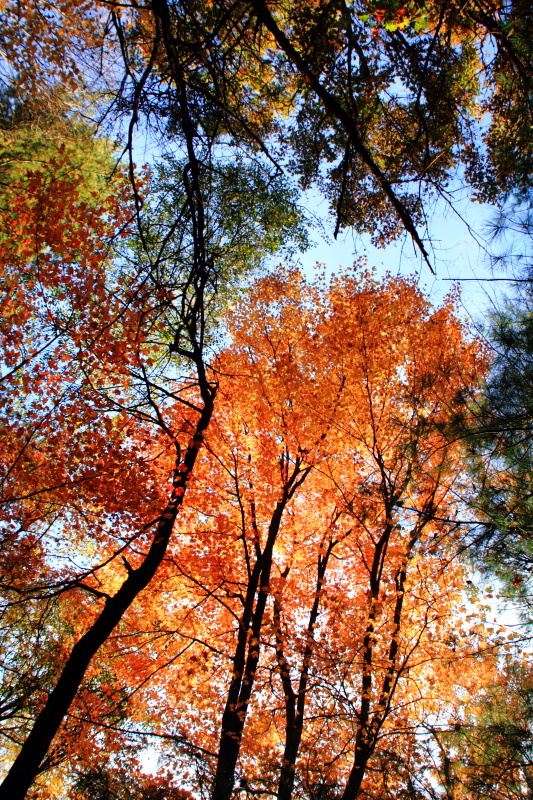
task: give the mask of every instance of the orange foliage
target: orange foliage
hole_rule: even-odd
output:
[[[463,601],[463,568],[456,558],[462,535],[457,521],[463,482],[461,444],[447,440],[446,425],[475,389],[486,364],[481,345],[467,337],[450,301],[434,311],[412,281],[389,278],[379,284],[367,274],[353,273],[326,283],[307,284],[298,272],[283,272],[259,282],[245,304],[230,313],[231,342],[215,363],[219,384],[216,412],[186,498],[179,533],[149,590],[144,592],[105,647],[105,658],[92,666],[95,677],[106,663],[114,678],[108,690],[109,703],[120,686],[127,693],[121,707],[138,730],[173,737],[182,745],[176,759],[190,770],[187,786],[195,784],[193,760],[201,758],[204,778],[218,767],[216,782],[222,795],[232,757],[246,784],[275,792],[285,758],[285,789],[295,773],[299,789],[318,784],[342,786],[354,769],[367,792],[380,794],[380,777],[368,769],[393,748],[412,768],[417,762],[415,727],[428,718],[455,713],[464,686],[464,663],[478,651],[478,641],[455,629]],[[495,665],[491,660],[471,674],[469,692],[481,685]]]

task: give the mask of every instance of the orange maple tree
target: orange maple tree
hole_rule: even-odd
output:
[[[469,340],[453,311],[453,300],[435,311],[412,281],[388,278],[381,283],[358,272],[326,283],[307,284],[299,273],[289,271],[260,281],[244,304],[229,314],[231,343],[217,358],[218,396],[205,448],[191,478],[182,513],[179,537],[172,541],[157,576],[103,647],[94,674],[105,664],[112,676],[109,705],[75,712],[93,746],[86,763],[94,766],[102,756],[93,734],[109,725],[107,747],[121,748],[121,720],[112,720],[110,708],[123,709],[125,739],[129,729],[178,746],[178,755],[167,755],[184,788],[210,784],[213,797],[230,797],[236,779],[251,791],[268,791],[282,798],[315,791],[313,787],[344,787],[347,798],[362,791],[378,797],[385,780],[400,790],[408,769],[419,768],[416,731],[426,718],[457,714],[460,693],[482,684],[495,661],[479,659],[478,640],[457,630],[456,615],[463,612],[464,568],[458,559],[463,527],[458,517],[463,480],[460,443],[449,443],[445,429],[483,373],[486,358],[478,342]],[[402,765],[395,778],[383,766],[394,752]],[[467,662],[472,669],[468,680],[462,673]]]
[[[241,658],[238,641],[231,663],[233,675],[222,719],[213,797],[230,797],[249,701],[255,686],[260,710],[246,739],[249,749],[242,762],[249,763],[262,731],[281,727],[271,703],[285,705],[283,747],[277,792],[281,799],[292,795],[296,761],[303,736],[307,753],[312,753],[307,773],[324,772],[324,743],[336,754],[328,780],[339,786],[345,781],[347,752],[355,753],[344,796],[356,796],[387,721],[401,715],[393,701],[400,679],[405,680],[424,646],[427,661],[444,656],[445,626],[454,624],[451,608],[460,601],[461,567],[440,591],[436,588],[453,557],[457,495],[461,485],[460,446],[448,444],[444,430],[466,388],[475,386],[485,361],[477,343],[467,341],[450,305],[433,313],[413,283],[388,279],[381,285],[364,275],[334,280],[330,287],[310,286],[297,274],[262,283],[246,311],[232,318],[233,346],[221,359],[221,373],[247,375],[247,384],[235,389],[225,417],[237,421],[242,442],[237,450],[233,429],[224,436],[225,457],[209,442],[234,485],[225,492],[234,510],[222,526],[243,544],[242,571],[249,558],[265,567],[264,579],[238,581],[247,602],[251,587],[257,598],[253,615],[239,617],[238,640],[247,636],[248,659]],[[295,474],[301,479],[281,517],[280,505]],[[311,707],[310,717],[329,721],[306,731],[306,704]],[[256,781],[270,760],[262,744]],[[225,571],[214,580],[225,589],[235,580]],[[271,700],[273,671],[279,673],[279,695]],[[441,641],[433,652],[425,632]],[[270,616],[265,615],[267,593],[272,596]],[[273,522],[282,518],[272,544]],[[222,562],[235,566],[235,556]]]

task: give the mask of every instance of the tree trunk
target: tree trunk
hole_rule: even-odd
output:
[[[261,569],[258,579],[256,607],[252,616],[248,629],[240,631],[248,651],[243,671],[237,651],[234,661],[234,674],[228,694],[222,722],[216,773],[212,793],[212,800],[229,800],[233,791],[235,773],[248,706],[252,691],[259,658],[261,629],[269,591],[269,585],[274,543],[278,533],[282,515],[287,500],[286,496],[277,505],[269,527],[269,535],[267,544],[261,558]],[[251,599],[253,603],[256,591]]]
[[[186,470],[181,472],[176,469],[175,487],[168,505],[161,517],[149,550],[140,566],[132,570],[116,594],[107,599],[103,609],[96,620],[74,646],[67,660],[56,685],[48,697],[16,759],[0,787],[0,800],[23,800],[38,772],[39,767],[73,700],[93,657],[109,636],[133,601],[152,579],[165,554],[184,495],[187,479],[194,465],[203,436],[212,415],[214,396],[213,392],[199,419],[193,440],[187,450],[184,462]]]
[[[318,618],[321,597],[326,569],[330,555],[337,542],[330,541],[324,556],[319,555],[315,596],[309,618],[307,630],[307,639],[301,667],[297,695],[293,690],[287,663],[283,654],[283,644],[281,630],[281,621],[279,604],[275,601],[276,648],[284,692],[286,700],[286,733],[285,746],[278,787],[277,800],[291,800],[294,787],[296,761],[302,737],[307,687],[310,667],[314,646],[314,629]]]
[[[245,628],[242,619],[234,661],[234,671],[223,715],[216,772],[212,792],[212,800],[230,800],[233,791],[236,769],[249,701],[252,693],[260,652],[260,638],[266,605],[270,590],[269,586],[274,547],[279,531],[284,510],[297,489],[301,486],[311,469],[309,466],[302,470],[298,459],[291,475],[286,481],[282,497],[277,503],[271,519],[265,547],[256,564],[255,573],[258,566],[256,585],[248,587],[247,598],[252,604],[257,596],[256,606]]]

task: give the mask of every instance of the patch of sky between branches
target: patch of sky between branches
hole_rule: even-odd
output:
[[[369,268],[375,268],[378,278],[389,272],[394,275],[416,275],[422,288],[435,304],[439,304],[452,288],[455,280],[460,284],[463,310],[466,316],[477,324],[489,308],[493,308],[507,288],[506,281],[494,282],[489,260],[490,244],[487,238],[488,224],[496,213],[493,207],[472,201],[466,189],[457,185],[448,193],[454,200],[436,199],[428,213],[426,228],[420,230],[436,274],[432,275],[408,234],[383,249],[371,244],[369,235],[359,236],[348,230],[341,231],[336,240],[332,237],[336,222],[329,211],[328,201],[316,191],[308,191],[303,198],[303,204],[317,223],[311,234],[312,245],[298,258],[305,275],[312,277],[318,262],[329,276],[351,266],[356,258],[366,257]]]

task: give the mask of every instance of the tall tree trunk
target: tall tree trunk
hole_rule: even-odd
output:
[[[271,520],[266,546],[258,563],[260,567],[250,600],[253,605],[256,597],[255,609],[247,626],[246,620],[242,619],[239,638],[234,659],[234,670],[222,719],[217,766],[211,800],[229,800],[233,791],[235,773],[248,706],[252,691],[260,653],[260,638],[265,609],[269,593],[269,586],[274,544],[277,537],[287,499],[286,494],[278,503]]]
[[[235,774],[248,707],[252,692],[260,654],[260,639],[266,605],[270,590],[269,584],[275,543],[278,535],[284,510],[297,489],[303,482],[309,473],[311,467],[302,468],[298,460],[290,476],[285,484],[282,497],[277,503],[270,522],[265,548],[256,563],[249,583],[245,605],[245,610],[241,619],[236,649],[233,664],[233,674],[223,714],[216,771],[212,792],[212,800],[229,800],[232,794],[235,780]],[[254,602],[256,607],[251,614]]]
[[[372,605],[363,649],[364,653],[362,696],[360,722],[356,737],[354,762],[346,785],[341,800],[357,800],[369,761],[375,750],[378,734],[388,715],[396,683],[402,672],[402,667],[398,665],[399,645],[398,637],[401,629],[408,561],[411,557],[414,546],[427,522],[431,517],[432,504],[430,501],[420,524],[414,527],[408,542],[402,562],[395,574],[394,582],[396,598],[393,615],[393,625],[389,641],[387,658],[388,666],[384,675],[375,711],[370,716],[370,705],[365,696],[369,696],[372,684],[373,667],[372,662],[372,637],[375,622],[374,605]],[[391,530],[387,525],[383,550],[376,549],[371,577],[372,595],[374,603],[378,598],[381,568]]]
[[[170,500],[161,517],[149,550],[139,567],[132,569],[116,594],[106,600],[104,607],[96,620],[74,646],[64,666],[57,683],[47,699],[16,759],[0,787],[0,800],[23,800],[38,772],[39,767],[73,700],[91,661],[137,596],[150,582],[164,557],[184,495],[187,480],[195,463],[200,445],[212,415],[215,392],[214,388],[208,397],[184,460],[185,471],[175,470],[174,487]]]
[[[336,542],[331,540],[324,556],[319,555],[315,596],[308,623],[306,641],[300,673],[298,691],[294,692],[290,676],[288,665],[283,653],[283,644],[281,628],[281,619],[279,602],[276,598],[274,611],[276,634],[276,650],[285,698],[286,708],[286,733],[284,753],[278,785],[277,800],[291,800],[294,788],[296,759],[299,751],[303,730],[306,696],[309,673],[314,647],[314,629],[318,618],[321,595],[328,561]]]

